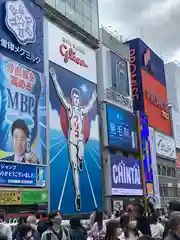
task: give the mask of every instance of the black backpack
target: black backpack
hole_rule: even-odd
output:
[[[61,226],[60,229],[59,233],[56,232],[52,229],[54,235],[57,235],[55,236],[59,239],[57,240],[62,240],[63,232],[65,233],[67,240],[68,238],[68,232],[67,228]],[[51,233],[47,233],[47,240],[51,240],[51,234],[53,233],[49,232]]]

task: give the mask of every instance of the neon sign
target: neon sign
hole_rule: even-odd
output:
[[[136,51],[135,49],[131,49],[130,52],[130,59],[131,75],[131,81],[132,89],[133,99],[135,100],[139,100],[139,91],[137,81],[136,68],[137,70],[136,65],[136,57],[135,55]]]

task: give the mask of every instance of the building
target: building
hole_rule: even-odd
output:
[[[0,200],[0,209],[5,215],[7,220],[12,222],[12,218],[18,218],[21,214],[25,216],[28,212],[47,211],[48,196],[47,185],[47,166],[46,143],[46,105],[46,79],[44,75],[45,70],[44,65],[44,39],[43,16],[43,9],[39,4],[34,1],[7,1],[0,1],[0,55],[1,95],[0,100],[1,104],[0,131],[1,138],[0,147]],[[21,22],[15,20],[17,11],[18,13],[25,24],[21,26]]]
[[[172,132],[170,114],[168,103],[167,90],[165,78],[164,64],[162,59],[160,59],[140,38],[128,41],[130,47],[131,63],[131,68],[132,90],[133,96],[134,110],[138,110],[148,115],[148,122],[151,129],[151,134],[154,130],[154,147],[157,154],[152,154],[152,164],[157,162],[158,168],[157,170],[159,174],[159,182],[160,186],[159,188],[161,199],[161,205],[164,206],[172,197],[176,199],[176,172],[175,170],[176,166],[175,162],[176,158],[176,151],[174,139],[172,137]],[[155,186],[156,192],[158,191],[158,187]]]
[[[100,44],[99,49],[96,50],[97,63],[98,97],[100,111],[101,141],[102,144],[101,149],[103,156],[102,160],[103,162],[104,203],[105,209],[111,212],[117,208],[122,207],[122,203],[127,204],[138,199],[142,198],[143,192],[141,178],[140,161],[137,156],[139,152],[138,146],[137,117],[133,112],[130,71],[130,56],[129,47],[121,42],[104,28],[100,28]]]
[[[176,149],[176,153],[177,157],[176,162],[176,167],[177,187],[177,192],[178,198],[180,195],[180,158],[179,160],[180,152],[180,95],[179,97],[180,85],[179,80],[180,68],[178,64],[173,62],[165,64],[166,82],[167,87],[168,99],[169,104],[170,108],[172,125],[173,135],[175,141]]]
[[[98,4],[98,0],[55,0],[45,0],[45,11],[46,17],[50,20],[63,28],[77,38],[86,44],[92,47],[93,48],[97,48],[98,46],[99,34],[99,23]]]

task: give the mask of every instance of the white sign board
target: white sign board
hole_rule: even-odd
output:
[[[176,151],[175,142],[173,138],[158,132],[155,132],[156,151],[157,154],[165,158],[176,159]]]
[[[86,46],[84,44],[77,40],[61,29],[52,24],[53,23],[48,22],[48,42],[49,56],[49,60],[66,69],[90,81],[97,84],[96,62],[96,56],[94,51]]]
[[[176,146],[176,148],[180,149],[180,112],[179,112],[172,108],[171,110],[172,112],[172,121],[174,138]]]
[[[157,208],[161,208],[160,190],[159,186],[159,182],[157,166],[156,151],[155,141],[154,134],[154,129],[150,127],[149,128],[149,133],[150,143],[150,147],[152,162],[153,181],[154,187],[154,191],[155,203]]]

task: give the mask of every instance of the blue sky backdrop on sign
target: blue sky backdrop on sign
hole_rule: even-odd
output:
[[[4,0],[0,0],[0,53],[27,66],[36,70],[42,73],[44,72],[43,61],[43,9],[39,6],[35,4],[32,0],[25,1],[21,0],[12,1]],[[24,28],[26,20],[28,23],[28,28]],[[10,6],[13,5],[13,8]],[[26,19],[24,16],[25,13]]]

